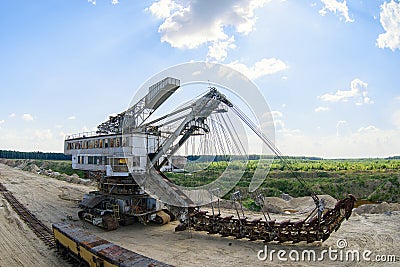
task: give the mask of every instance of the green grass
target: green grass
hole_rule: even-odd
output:
[[[359,199],[367,199],[373,201],[377,201],[400,202],[400,159],[368,159],[334,160],[302,160],[296,159],[291,161],[291,169],[306,182],[308,188],[318,194],[329,194],[336,198],[340,198],[344,197],[348,194],[353,194]],[[248,162],[246,169],[241,179],[233,190],[240,190],[246,199],[254,198],[257,194],[261,193],[265,196],[279,196],[283,193],[287,193],[295,197],[310,195],[309,190],[301,185],[299,181],[295,179],[288,167],[279,162],[274,162],[265,180],[259,189],[254,193],[248,193],[248,187],[258,163],[257,159]],[[218,178],[223,172],[229,163],[223,162],[202,163],[204,169],[191,174],[175,173],[167,173],[167,176],[179,185],[190,187],[207,184]],[[233,167],[240,168],[240,163],[232,162]],[[250,206],[253,204],[249,201],[246,205]]]
[[[291,169],[304,180],[309,188],[317,194],[328,194],[340,199],[350,193],[355,195],[359,199],[364,199],[375,201],[400,202],[400,159],[368,159],[334,160],[291,159]],[[254,207],[254,202],[249,201],[261,193],[265,196],[280,196],[283,192],[295,197],[310,195],[310,192],[295,179],[288,167],[279,162],[274,162],[265,180],[259,189],[252,193],[248,193],[248,187],[258,164],[258,160],[251,160],[245,167],[245,171],[241,179],[233,190],[240,190],[244,198],[244,205],[249,208]],[[199,166],[187,166],[187,170],[197,167],[197,171],[190,173],[165,173],[176,184],[188,187],[194,187],[207,184],[218,178],[226,169],[228,165],[233,169],[241,169],[244,165],[240,162],[231,162],[222,161],[218,162],[203,163]],[[29,163],[44,169],[48,169],[69,175],[76,174],[80,177],[84,178],[84,171],[72,170],[71,161],[41,160],[33,160]],[[258,166],[264,168],[268,166]]]

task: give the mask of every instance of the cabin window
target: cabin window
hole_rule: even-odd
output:
[[[135,167],[140,166],[140,157],[138,156],[133,156],[132,161],[132,167]]]
[[[116,147],[120,147],[121,139],[120,138],[116,138],[116,142],[115,145]]]
[[[110,158],[108,159],[109,165],[118,166],[123,166],[127,164],[127,162],[126,158]]]
[[[110,138],[110,147],[114,147],[114,139],[112,138]]]
[[[88,156],[88,164],[93,164],[93,156]]]
[[[99,148],[103,148],[103,141],[101,138],[99,141]]]
[[[125,137],[121,140],[123,140],[122,145],[124,147],[126,147],[128,144],[128,137]]]
[[[94,147],[94,140],[89,140],[88,143],[88,148],[91,149]]]
[[[94,143],[94,147],[97,148],[98,148],[98,144],[99,146],[98,140],[95,140]]]

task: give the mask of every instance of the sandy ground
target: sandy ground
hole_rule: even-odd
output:
[[[79,225],[96,234],[117,244],[147,256],[178,266],[319,266],[323,265],[328,266],[400,266],[400,212],[391,212],[384,214],[353,214],[349,221],[344,222],[339,230],[333,234],[327,241],[310,244],[302,243],[296,245],[288,244],[267,244],[268,257],[264,260],[258,260],[257,253],[261,250],[265,250],[265,244],[259,241],[255,242],[225,238],[201,232],[173,232],[177,222],[162,226],[149,224],[145,226],[140,224],[122,227],[114,231],[106,232],[100,229],[76,220],[78,208],[74,199],[80,199],[84,193],[94,189],[88,186],[73,184],[19,170],[0,164],[0,181],[25,205],[41,220],[49,226],[54,222],[67,221]],[[68,266],[64,261],[58,258],[56,253],[48,249],[29,229],[18,217],[1,196],[0,203],[0,266]],[[366,257],[375,260],[376,255],[397,255],[395,263],[385,263],[368,261],[362,258],[362,253],[366,250],[370,250],[371,254]],[[360,255],[360,261],[346,260],[345,254],[350,250],[358,250]],[[301,254],[312,249],[316,254],[317,261],[308,260],[302,261]],[[306,215],[294,214],[296,215],[271,215],[278,220],[285,219],[296,220]],[[283,250],[286,254],[281,257],[287,261],[277,259],[277,251],[271,260],[270,254],[272,250]],[[331,257],[325,252],[323,262],[318,261],[322,250],[337,250]],[[338,249],[337,244],[339,240],[347,241],[347,247]],[[260,217],[260,214],[246,213],[250,217]],[[297,252],[299,256],[299,262],[295,260]],[[234,211],[224,210],[228,214]],[[340,252],[343,256],[340,262]],[[261,252],[260,257],[266,256]]]

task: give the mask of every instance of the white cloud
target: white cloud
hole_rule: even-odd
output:
[[[264,113],[262,117],[263,121],[262,126],[265,131],[269,125],[273,122],[274,127],[276,132],[281,134],[285,136],[291,136],[301,134],[301,130],[297,129],[291,129],[287,127],[283,119],[284,116],[282,112],[274,110],[273,111]]]
[[[253,67],[249,67],[244,64],[240,63],[237,61],[232,62],[226,65],[233,68],[242,73],[250,79],[256,79],[263,76],[273,74],[284,70],[288,68],[288,66],[282,61],[278,59],[274,58],[271,58],[267,59],[265,58],[260,61],[256,62]]]
[[[85,126],[83,127],[81,132],[88,132],[95,131],[98,129],[95,127],[94,126],[91,130]]]
[[[329,11],[335,13],[339,13],[342,17],[340,17],[341,20],[344,16],[346,22],[354,22],[354,20],[350,18],[349,13],[348,7],[346,1],[340,2],[335,0],[321,0],[321,1],[324,5],[324,6],[319,12],[322,16],[326,15],[328,10]]]
[[[88,3],[90,3],[94,5],[96,5],[96,0],[88,0]]]
[[[3,149],[15,150],[28,151],[45,151],[62,152],[63,148],[63,138],[60,136],[54,135],[50,129],[36,129],[26,128],[22,129],[10,128],[5,129],[1,130],[0,139],[0,143]]]
[[[145,10],[151,13],[155,16],[160,19],[165,19],[171,16],[171,13],[178,11],[183,9],[183,7],[172,0],[160,0],[155,2],[148,8]]]
[[[397,129],[389,129],[383,130],[373,125],[369,125],[352,129],[350,123],[345,120],[338,121],[336,124],[336,132],[327,135],[323,135],[310,133],[306,133],[298,129],[291,129],[286,127],[282,120],[276,121],[276,143],[278,148],[285,155],[310,156],[319,156],[329,158],[347,158],[351,157],[355,158],[366,157],[385,157],[393,155],[398,155],[400,150],[400,115],[400,109],[393,118],[393,122],[397,122]]]
[[[329,108],[328,107],[324,107],[320,106],[316,108],[315,107],[314,111],[317,112],[329,111]]]
[[[352,133],[351,129],[348,124],[347,121],[343,120],[341,120],[337,122],[336,127],[336,136],[347,136],[351,134]]]
[[[5,121],[6,120],[0,120],[0,124],[3,124]]]
[[[294,155],[319,156],[329,158],[347,158],[351,157],[355,158],[366,157],[385,157],[393,155],[398,155],[400,150],[400,130],[383,130],[371,125],[357,129],[353,133],[350,128],[346,134],[341,134],[338,136],[334,134],[323,136],[316,136],[301,134],[295,134],[290,136],[286,136],[278,131],[276,137],[279,144],[279,148],[283,153],[285,155]]]
[[[377,44],[379,48],[389,48],[393,51],[396,49],[400,49],[400,4],[392,0],[391,2],[384,2],[381,6],[380,18],[380,22],[382,26],[386,32],[378,36],[377,40]]]
[[[228,54],[227,49],[228,51],[228,48],[232,49],[236,47],[234,43],[234,38],[232,35],[232,37],[225,41],[213,42],[211,46],[209,46],[209,48],[207,56],[207,60],[211,60],[213,59],[218,62],[224,61]]]
[[[11,118],[16,117],[16,114],[14,113],[12,113],[8,116]]]
[[[285,129],[285,125],[284,121],[279,119],[280,120],[274,120],[274,126],[276,130],[281,131],[283,129]]]
[[[319,96],[320,99],[324,101],[331,102],[346,102],[350,100],[350,99],[354,99],[356,105],[371,104],[375,103],[368,97],[368,93],[367,88],[368,84],[367,83],[360,80],[360,79],[356,78],[351,82],[350,86],[350,90],[343,90],[345,91],[339,90],[334,94],[330,93],[329,93]]]
[[[52,139],[53,137],[52,131],[49,129],[38,129],[34,130],[32,138],[35,140],[40,141],[44,141]]]
[[[27,121],[33,121],[34,119],[32,115],[30,114],[24,114],[20,117],[24,120]]]
[[[299,129],[292,129],[286,128],[284,124],[283,123],[282,129],[277,129],[277,133],[279,133],[286,137],[302,136],[300,135],[302,135],[302,131]]]
[[[283,114],[281,112],[277,111],[271,111],[272,116],[274,119],[278,118],[283,117]]]
[[[111,4],[112,3],[114,5],[119,4],[119,1],[117,0],[112,0]]]
[[[283,116],[282,112],[278,111],[272,111],[270,112],[264,113],[262,117],[263,121],[262,125],[265,129],[266,128],[273,122],[273,124],[275,128],[275,130],[281,130],[285,128],[285,124],[283,120],[281,119]]]
[[[367,133],[378,132],[379,130],[379,129],[372,125],[368,125],[370,126],[364,127],[359,128],[357,132],[362,133]]]
[[[396,110],[392,116],[392,120],[393,126],[394,124],[397,128],[398,129],[400,130],[400,110],[397,110],[397,112]]]
[[[77,118],[74,116],[70,116],[66,119],[71,120],[75,120]]]
[[[263,129],[273,129],[269,127],[276,126],[276,118],[282,116],[282,113],[274,111],[267,111],[269,112],[264,112],[261,116],[261,123],[260,127]]]
[[[207,43],[212,44],[209,46],[208,59],[225,60],[228,48],[234,48],[234,35],[237,33],[246,35],[253,31],[255,26],[256,18],[254,11],[262,6],[272,0],[232,0],[210,1],[187,1],[185,6],[173,0],[160,0],[153,3],[147,10],[156,17],[163,20],[158,30],[161,35],[161,41],[169,43],[173,47],[181,49],[193,49]]]

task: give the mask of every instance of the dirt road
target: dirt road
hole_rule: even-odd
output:
[[[296,245],[267,244],[268,257],[264,260],[259,260],[257,256],[258,252],[265,249],[265,245],[261,242],[250,242],[246,240],[236,240],[232,238],[222,238],[216,235],[211,235],[201,232],[173,232],[177,222],[162,226],[149,224],[145,226],[138,224],[124,227],[108,232],[72,219],[77,218],[77,205],[74,199],[79,199],[84,193],[95,189],[88,186],[73,184],[47,177],[19,170],[0,164],[0,180],[15,197],[35,214],[42,221],[50,227],[52,222],[67,221],[85,227],[90,231],[117,244],[147,256],[178,266],[319,266],[323,265],[330,266],[400,266],[400,253],[398,247],[400,240],[400,212],[393,212],[385,214],[365,214],[361,215],[353,214],[349,221],[343,223],[341,228],[326,241],[310,244],[301,243]],[[63,260],[58,259],[55,253],[48,249],[43,244],[16,215],[5,200],[1,198],[0,205],[0,266],[67,266]],[[359,250],[360,254],[365,250],[371,250],[370,258],[374,260],[376,255],[397,255],[397,262],[393,263],[370,262],[362,258],[358,261],[346,261],[345,253],[350,250]],[[310,260],[301,261],[302,252],[311,250],[316,252],[316,261]],[[328,254],[323,254],[323,263],[317,260],[321,255],[322,250],[337,250],[337,259],[330,259]],[[274,218],[295,220],[305,215],[274,215]],[[347,247],[338,250],[337,240],[346,240]],[[283,250],[286,254],[280,257],[287,260],[279,260],[277,254],[277,250]],[[272,250],[275,250],[272,261],[269,256]],[[340,250],[344,256],[340,261]],[[300,255],[298,261],[295,260],[297,254]],[[265,253],[260,253],[261,259]],[[250,215],[259,217],[258,214]]]

